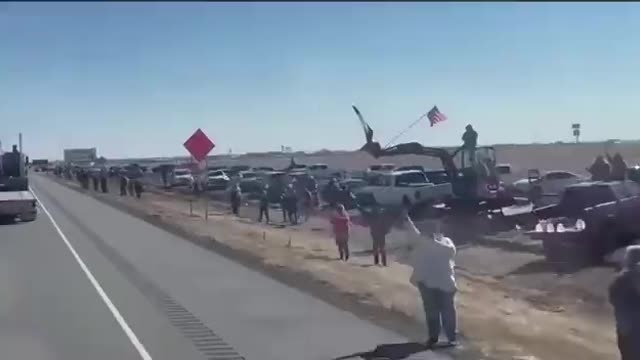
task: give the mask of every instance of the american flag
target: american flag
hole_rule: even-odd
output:
[[[438,106],[434,106],[427,114],[427,116],[430,122],[430,126],[434,126],[437,123],[447,120],[447,116],[445,114],[441,113],[437,107]]]

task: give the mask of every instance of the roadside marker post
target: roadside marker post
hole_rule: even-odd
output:
[[[201,164],[204,162],[204,169],[201,169],[202,173],[200,181],[201,185],[204,183],[205,207],[205,221],[208,221],[209,199],[206,189],[206,181],[202,182],[203,176],[206,180],[207,168],[207,157],[210,152],[215,146],[215,145],[203,131],[199,127],[185,142],[183,145],[193,157],[197,161]]]
[[[205,221],[209,222],[208,221],[209,201],[209,193],[207,192],[208,188],[208,173],[207,175],[208,163],[206,159],[205,158],[204,165],[203,173],[202,177],[204,181],[202,181],[204,189],[205,203]]]

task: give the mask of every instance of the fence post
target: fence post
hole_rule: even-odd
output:
[[[205,221],[208,221],[208,217],[209,203],[209,197],[207,193],[206,192],[204,193],[205,199]]]

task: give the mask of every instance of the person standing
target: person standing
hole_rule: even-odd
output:
[[[308,221],[310,217],[312,209],[312,195],[310,191],[304,188],[300,192],[297,203],[297,207],[300,212],[300,217],[304,223],[305,222]]]
[[[451,239],[443,235],[440,230],[440,219],[435,219],[433,223],[435,229],[431,236],[422,236],[407,213],[405,217],[409,239],[413,249],[410,259],[410,263],[413,269],[410,281],[418,288],[422,298],[429,335],[426,346],[430,347],[438,343],[441,328],[443,328],[448,341],[447,345],[456,347],[457,317],[454,300],[457,289],[454,272],[454,257],[457,249]]]
[[[610,165],[610,175],[609,180],[614,181],[622,181],[626,180],[627,175],[628,167],[625,161],[620,153],[616,153],[612,158],[609,154],[605,154]]]
[[[122,196],[126,196],[127,194],[127,179],[124,174],[120,174],[120,195]]]
[[[98,192],[99,190],[99,181],[98,174],[94,171],[96,170],[91,170],[90,175],[92,180],[94,191]]]
[[[375,265],[379,265],[381,260],[383,266],[387,266],[386,245],[386,236],[391,230],[393,222],[390,215],[384,212],[384,210],[378,207],[374,207],[369,210],[363,208],[359,208],[362,215],[369,228],[372,241],[372,246]]]
[[[239,208],[241,204],[241,195],[242,197],[241,190],[238,183],[232,188],[231,193],[230,200],[232,209],[232,213],[237,216],[238,214],[239,216]]]
[[[130,176],[128,176],[127,179],[127,183],[128,195],[132,197],[135,196],[134,179]]]
[[[640,359],[640,251],[640,245],[633,245],[626,248],[625,256],[622,270],[616,276],[609,288],[609,300],[613,307],[616,325],[617,341],[622,360],[636,360]]]
[[[337,247],[339,252],[340,260],[348,261],[349,257],[349,248],[348,244],[351,224],[350,218],[343,205],[338,203],[336,207],[335,213],[330,220],[333,227],[334,236]]]
[[[393,223],[392,216],[383,210],[377,209],[372,222],[370,222],[370,233],[373,243],[374,264],[379,265],[381,260],[382,266],[387,266],[386,245],[386,237],[391,230]]]
[[[144,189],[142,182],[140,178],[135,179],[131,180],[134,181],[134,188],[136,195],[136,196],[139,200],[141,197],[141,195]]]
[[[167,166],[165,165],[161,165],[160,168],[161,177],[164,189],[168,187],[168,174],[169,170]]]
[[[591,175],[591,181],[608,181],[611,175],[611,167],[609,163],[605,160],[603,156],[599,155],[595,158],[593,163],[587,170]]]
[[[294,191],[293,185],[290,184],[287,188],[285,195],[285,204],[290,223],[292,225],[296,225],[298,222],[298,202],[295,190]]]
[[[287,204],[287,198],[286,191],[283,191],[280,196],[280,205],[282,212],[283,222],[286,223],[288,218],[287,215],[288,211]]]
[[[258,222],[262,222],[263,216],[264,215],[267,225],[270,221],[269,216],[269,200],[268,196],[267,187],[265,187],[261,192],[259,208],[259,217]]]
[[[468,152],[468,157],[470,162],[473,163],[475,160],[475,154],[477,146],[478,133],[473,129],[472,125],[468,124],[465,128],[465,131],[462,136],[463,145],[462,148]]]
[[[100,179],[101,191],[104,193],[108,193],[108,172],[106,168],[104,166],[100,171]]]

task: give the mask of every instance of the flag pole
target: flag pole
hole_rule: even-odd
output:
[[[412,123],[404,130],[391,139],[385,146],[385,149],[401,136],[403,135],[412,128],[420,122],[427,116],[429,112],[426,112],[426,113],[422,115],[416,120]]]

